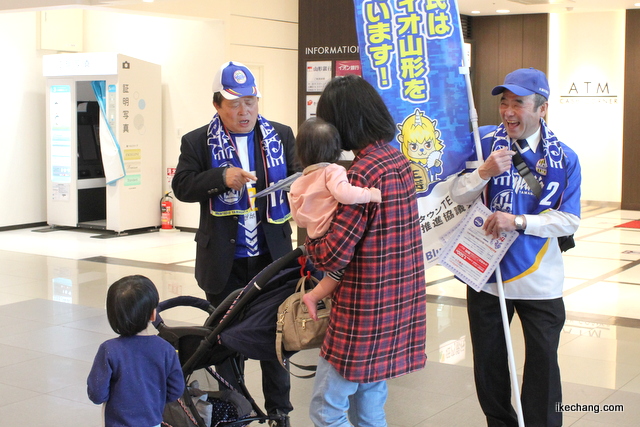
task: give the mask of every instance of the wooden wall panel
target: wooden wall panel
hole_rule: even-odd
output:
[[[358,46],[355,18],[355,10],[353,1],[335,0],[299,0],[298,69],[299,73],[298,84],[298,123],[301,124],[305,120],[306,112],[306,67],[307,61],[317,61],[360,60],[359,52],[344,52],[332,54],[321,53],[315,54],[307,52],[307,47],[322,47],[333,48]]]
[[[637,116],[640,109],[640,86],[638,82],[640,78],[640,10],[626,10],[626,19],[625,64],[623,131],[622,176],[621,209],[640,210],[640,169],[637,164],[640,159],[640,121]]]
[[[548,70],[548,62],[549,52],[548,50],[549,40],[548,36],[549,32],[549,16],[545,14],[538,14],[534,15],[523,15],[525,18],[523,22],[523,35],[522,44],[523,52],[522,63],[526,66],[531,66],[546,71]]]
[[[488,95],[497,82],[500,78],[500,61],[497,55],[498,47],[500,43],[499,18],[491,16],[481,19],[471,18],[471,25],[472,61],[471,69],[473,96],[474,96],[476,110],[478,110],[479,124],[488,124],[495,123],[498,117],[495,102],[492,96]]]
[[[498,112],[498,100],[491,94],[491,90],[497,85],[502,83],[506,74],[518,68],[533,67],[547,72],[548,66],[548,14],[530,14],[526,15],[475,17],[470,18],[470,28],[472,48],[472,82],[474,98],[479,118],[479,125],[499,124],[500,120]]]
[[[331,61],[335,64],[335,60],[360,60],[359,51],[351,52],[351,47],[358,47],[358,42],[355,21],[355,10],[353,1],[335,0],[299,0],[298,45],[298,126],[306,119],[307,79],[306,71],[307,61]],[[335,48],[348,47],[347,52],[333,53],[309,53],[307,48],[324,47],[328,49]],[[298,244],[303,244],[307,236],[306,229],[297,227],[297,238]],[[332,72],[332,76],[335,76],[335,67]],[[350,162],[343,165],[348,168]]]

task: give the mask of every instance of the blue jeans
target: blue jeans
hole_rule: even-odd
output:
[[[310,406],[310,418],[316,427],[348,427],[352,425],[358,427],[387,427],[384,409],[388,393],[386,381],[371,383],[357,383],[349,381],[342,377],[330,363],[320,356],[317,368]]]

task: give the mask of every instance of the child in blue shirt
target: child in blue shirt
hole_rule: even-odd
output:
[[[166,341],[156,335],[146,333],[149,322],[155,320],[159,296],[156,287],[147,277],[137,275],[122,278],[111,285],[108,291],[106,305],[108,321],[113,330],[120,335],[101,344],[95,357],[87,382],[87,390],[90,400],[96,404],[104,403],[104,416],[105,426],[149,427],[161,425],[165,404],[176,400],[182,395],[185,385],[183,375],[175,349]]]

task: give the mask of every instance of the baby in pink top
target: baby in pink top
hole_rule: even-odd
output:
[[[318,118],[307,119],[300,127],[296,139],[297,157],[304,169],[302,176],[295,180],[290,189],[289,198],[293,218],[298,226],[307,229],[307,233],[310,238],[319,238],[327,232],[338,204],[381,203],[381,191],[376,188],[365,188],[353,186],[348,181],[346,169],[336,163],[339,159],[342,151],[339,133],[333,125]],[[341,279],[343,271],[327,273],[314,289],[304,295],[303,300],[312,318],[317,321],[317,303],[325,297],[331,294]]]

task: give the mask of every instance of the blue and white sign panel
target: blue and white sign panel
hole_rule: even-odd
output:
[[[469,101],[465,76],[461,71],[463,64],[463,43],[456,0],[354,0],[363,77],[380,92],[397,124],[397,135],[393,142],[411,162],[419,202],[426,267],[437,263],[437,253],[442,245],[440,237],[446,234],[466,213],[467,207],[455,205],[449,196],[446,178],[462,170],[473,148],[473,142],[470,136]]]

